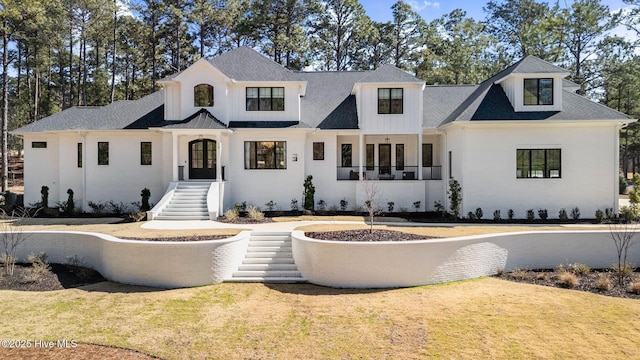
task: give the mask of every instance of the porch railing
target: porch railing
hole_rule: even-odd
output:
[[[419,166],[405,166],[400,168],[392,166],[384,166],[366,167],[363,167],[363,178],[367,179],[384,180],[418,180],[418,176]],[[353,167],[337,167],[337,180],[359,180],[359,166]],[[441,166],[435,166],[433,167],[423,168],[423,180],[441,180]]]

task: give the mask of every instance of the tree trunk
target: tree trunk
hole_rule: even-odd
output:
[[[113,20],[114,22],[113,31],[112,62],[111,91],[110,94],[110,103],[113,103],[115,100],[115,85],[116,69],[117,47],[117,10],[118,12],[117,5],[117,0],[114,0],[114,15]]]
[[[8,138],[8,108],[9,104],[8,99],[8,68],[9,64],[8,53],[8,34],[6,33],[8,26],[6,18],[3,22],[3,58],[2,63],[3,73],[2,92],[3,102],[2,125],[2,180],[2,184],[1,188],[2,192],[6,191],[8,187],[8,148],[7,144]]]

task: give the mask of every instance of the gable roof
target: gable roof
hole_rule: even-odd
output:
[[[534,73],[538,74],[542,73],[547,74],[570,74],[567,70],[550,63],[537,57],[529,55],[514,64],[509,72],[511,74],[525,74]]]
[[[299,80],[294,73],[283,66],[261,54],[251,48],[242,46],[208,60],[211,64],[217,68],[228,77],[237,81],[297,81]]]
[[[358,81],[358,83],[424,83],[424,80],[418,78],[390,64],[386,64],[379,67],[375,70],[367,73],[368,74]]]
[[[167,129],[227,129],[226,125],[220,121],[207,110],[205,109],[200,109],[199,111],[181,121],[169,121],[165,120],[155,125],[155,126]]]

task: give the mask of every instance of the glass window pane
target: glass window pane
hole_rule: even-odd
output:
[[[213,99],[214,91],[213,86],[206,84],[200,84],[194,87],[194,107],[209,107],[213,106]]]
[[[341,149],[341,161],[342,167],[352,167],[352,144],[342,144]]]
[[[374,170],[374,164],[375,160],[374,157],[374,153],[375,149],[374,144],[366,144],[366,170]]]
[[[313,160],[324,160],[324,142],[314,142],[313,145]]]
[[[141,142],[141,165],[151,165],[152,163],[152,143],[150,142]]]
[[[275,142],[276,167],[273,168],[282,169],[286,169],[286,142],[283,141]]]
[[[249,111],[255,111],[259,110],[258,92],[258,88],[247,88],[246,91],[246,110]]]
[[[77,143],[77,167],[82,168],[83,166],[83,154],[82,143]]]
[[[108,165],[109,163],[109,143],[107,142],[98,142],[98,165]]]
[[[530,177],[535,178],[541,178],[545,177],[545,150],[541,149],[537,149],[535,150],[531,150],[531,173]]]
[[[404,170],[404,144],[396,144],[396,170],[400,171]]]
[[[548,149],[547,152],[547,162],[548,172],[547,176],[550,178],[561,178],[561,149]]]
[[[539,79],[539,105],[553,105],[553,79]]]
[[[538,86],[537,79],[524,79],[524,105],[538,105]]]
[[[530,154],[529,150],[517,150],[517,178],[528,178],[529,176],[529,156]]]
[[[432,167],[433,165],[433,144],[422,144],[422,166],[425,167]]]
[[[390,113],[391,99],[390,93],[390,89],[383,88],[379,88],[381,89],[378,89],[378,113],[381,114],[386,114]]]

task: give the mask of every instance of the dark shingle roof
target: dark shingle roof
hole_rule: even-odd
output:
[[[368,73],[368,74],[358,81],[360,83],[424,83],[424,81],[392,65],[386,64],[379,67],[375,70]]]
[[[187,118],[181,121],[164,121],[156,125],[167,129],[227,129],[226,125],[220,121],[207,110],[205,109],[201,109],[195,113]]]
[[[351,93],[353,86],[357,82],[368,73],[355,71],[349,72],[337,72],[308,72],[298,73],[299,77],[307,82],[307,87],[305,96],[301,100],[301,112],[302,120],[307,123],[312,127],[316,127],[322,129],[358,129],[358,119],[355,98]]]
[[[118,101],[102,107],[78,107],[70,108],[15,130],[15,133],[60,131],[79,130],[116,130],[128,128],[143,129],[161,120],[157,115],[164,111],[158,109],[163,106],[164,94],[162,90],[139,99],[131,101]]]
[[[517,62],[513,68],[509,73],[516,74],[539,73],[552,74],[565,73],[569,73],[567,70],[552,64],[537,57],[529,55]]]
[[[461,105],[473,92],[477,87],[477,85],[452,85],[448,86],[426,86],[423,95],[423,126],[426,128],[435,128],[445,121],[449,115]]]
[[[209,62],[227,76],[232,79],[239,81],[298,81],[296,74],[254,50],[248,47],[239,47],[209,60]]]
[[[248,128],[308,128],[308,125],[297,121],[231,121],[229,124],[229,128],[245,129]]]

